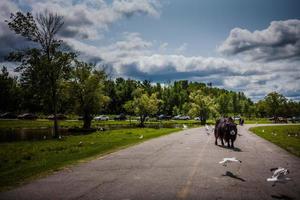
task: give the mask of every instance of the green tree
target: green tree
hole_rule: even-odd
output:
[[[279,112],[283,109],[282,108],[286,102],[287,100],[283,95],[276,92],[271,92],[266,96],[264,100],[265,100],[267,112],[268,112],[269,116],[277,117],[281,114],[283,113]]]
[[[73,75],[71,83],[71,91],[75,98],[76,105],[78,113],[83,115],[83,122],[84,120],[83,129],[90,129],[92,120],[94,115],[100,112],[103,107],[108,104],[109,98],[104,95],[104,87],[105,75],[104,71],[95,70],[93,65],[82,62],[76,61],[75,68],[73,72]]]
[[[189,97],[191,102],[190,107],[189,114],[194,117],[196,116],[200,117],[201,121],[201,124],[205,124],[207,119],[208,119],[210,114],[215,115],[216,115],[217,111],[216,110],[216,104],[212,98],[210,96],[204,95],[202,91],[201,90],[197,90],[199,91],[192,92]]]
[[[231,99],[229,94],[224,93],[220,95],[217,99],[219,113],[223,116],[227,116],[229,114],[230,110],[230,109],[232,106],[232,104]]]
[[[1,112],[8,111],[15,111],[19,109],[20,101],[20,95],[21,93],[19,85],[16,77],[11,77],[8,72],[6,67],[3,66],[0,73],[0,110]]]
[[[150,95],[148,93],[144,93],[135,97],[132,103],[127,103],[133,105],[134,105],[134,113],[140,117],[140,126],[143,127],[144,127],[144,123],[147,117],[153,115],[157,114],[160,100],[157,98],[157,94],[155,93],[154,93]]]
[[[61,51],[60,49],[62,42],[61,40],[57,39],[56,35],[63,25],[63,17],[47,12],[38,14],[34,19],[31,13],[24,14],[18,11],[16,14],[11,14],[10,22],[9,20],[8,23],[9,28],[16,33],[37,44],[37,48],[30,48],[20,52],[14,52],[9,56],[11,60],[22,62],[19,68],[24,83],[29,82],[35,87],[36,85],[36,91],[44,102],[42,103],[49,105],[54,115],[54,137],[58,137],[58,123],[56,118],[58,107],[60,87],[62,81],[69,75],[71,68],[71,62],[75,55],[71,53]],[[34,77],[35,78],[34,82],[29,80]]]

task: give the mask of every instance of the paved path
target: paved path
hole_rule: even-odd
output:
[[[149,199],[157,200],[162,199],[228,199],[232,200],[237,199],[300,199],[300,159],[272,144],[247,131],[249,126],[239,127],[240,136],[236,139],[236,151],[214,145],[214,134],[207,135],[205,128],[196,128],[154,139],[89,162],[75,166],[70,169],[61,171],[11,191],[0,194],[0,199],[104,199],[136,200]],[[292,181],[285,184],[278,184],[274,187],[265,179],[271,176],[269,169],[278,166],[290,168]],[[241,164],[233,163],[225,167],[217,163],[223,158],[234,156],[243,161]]]

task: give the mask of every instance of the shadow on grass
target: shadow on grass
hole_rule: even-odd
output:
[[[295,199],[286,195],[281,194],[279,195],[271,195],[272,198],[276,199],[289,200],[293,200]]]
[[[239,180],[243,182],[246,182],[246,180],[242,178],[238,177],[240,176],[235,175],[231,172],[230,171],[226,171],[226,173],[221,176],[226,176]]]
[[[226,149],[232,150],[238,152],[242,152],[242,150],[241,149],[236,147],[232,148],[229,147],[225,145],[224,146],[220,145],[217,145],[220,147]]]

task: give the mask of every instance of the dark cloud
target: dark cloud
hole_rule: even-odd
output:
[[[229,36],[222,44],[218,49],[222,53],[229,55],[235,55],[240,54],[245,56],[245,58],[252,60],[270,61],[279,60],[285,60],[289,59],[294,60],[300,60],[300,20],[294,19],[283,21],[273,21],[268,28],[260,31],[251,32],[245,29],[235,28],[231,31]]]

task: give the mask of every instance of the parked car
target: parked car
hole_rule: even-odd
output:
[[[278,117],[275,119],[275,123],[288,123],[288,122],[287,118],[282,117]]]
[[[236,116],[232,117],[234,121],[238,121],[242,118],[239,116]]]
[[[199,117],[195,117],[194,120],[199,121],[202,119]]]
[[[109,117],[104,115],[102,115],[94,117],[94,120],[103,121],[108,121],[109,119]]]
[[[81,120],[85,119],[84,118],[83,116],[80,116],[76,119]]]
[[[0,115],[0,119],[16,119],[17,117],[17,115],[11,112],[8,112],[4,113]]]
[[[188,116],[176,115],[178,116],[174,116],[173,119],[178,120],[188,120],[191,118]]]
[[[166,115],[162,114],[156,117],[158,118],[156,119],[161,120],[168,120],[172,118],[173,117]]]
[[[114,120],[126,120],[127,118],[125,114],[121,113],[121,114],[116,116],[115,118],[114,116]]]
[[[63,114],[57,114],[56,116],[57,120],[65,120],[68,118]],[[54,115],[52,114],[53,115],[49,115],[47,118],[47,119],[52,120],[54,120]]]
[[[190,117],[188,116],[180,116],[179,119],[182,120],[190,120]]]
[[[38,118],[37,115],[36,115],[32,113],[23,113],[25,114],[18,115],[18,117],[16,118],[21,119],[32,120],[36,120]]]
[[[291,119],[292,123],[300,122],[300,116],[296,117],[292,117]]]
[[[177,115],[172,118],[175,120],[179,120],[179,119],[181,116],[182,115]]]

